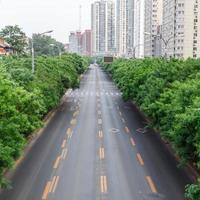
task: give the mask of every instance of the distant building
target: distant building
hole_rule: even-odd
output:
[[[134,20],[135,18],[134,25],[134,45],[135,53],[136,57],[142,58],[145,57],[149,57],[160,56],[161,54],[161,43],[160,36],[159,38],[162,22],[162,0],[134,0],[134,8],[135,6],[134,13]]]
[[[166,56],[171,57],[182,58],[186,58],[190,57],[195,58],[200,57],[200,0],[163,0],[163,23],[162,30],[163,38],[168,42],[167,46],[163,45],[162,48],[163,54],[166,54]]]
[[[85,30],[85,31],[82,35],[82,54],[87,56],[91,56],[92,55],[91,42],[91,30]]]
[[[129,31],[128,28],[128,13],[129,15],[128,8],[128,0],[117,0],[117,20],[116,24],[117,36],[117,51],[119,56],[127,56],[128,46],[128,41],[131,37],[131,35],[130,34],[128,38],[128,32],[131,32],[131,28]]]
[[[91,9],[91,20],[92,40],[92,53],[93,55],[97,55],[114,54],[116,50],[116,35],[115,37],[116,32],[115,27],[115,5],[113,1],[111,0],[100,0],[92,4]]]
[[[65,43],[67,44],[64,44],[64,48],[65,52],[69,52],[69,43]]]
[[[81,31],[77,31],[75,32],[71,32],[69,38],[69,52],[74,53],[81,54],[82,52],[82,36]]]
[[[4,39],[0,38],[0,56],[3,55],[8,55],[13,52],[13,50],[11,46],[6,42],[5,41]]]

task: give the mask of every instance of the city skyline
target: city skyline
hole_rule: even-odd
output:
[[[73,30],[79,30],[79,16],[80,4],[82,7],[82,30],[89,29],[91,25],[90,18],[90,12],[91,4],[95,0],[78,0],[74,1],[56,0],[44,0],[42,1],[38,0],[30,1],[24,0],[20,0],[16,2],[12,0],[0,0],[0,7],[1,10],[0,15],[1,22],[0,29],[7,25],[19,25],[28,36],[30,37],[32,33],[36,33],[43,32],[47,30],[54,30],[54,32],[50,35],[59,41],[64,43],[68,43],[68,37],[72,29]],[[54,14],[55,10],[60,12]]]

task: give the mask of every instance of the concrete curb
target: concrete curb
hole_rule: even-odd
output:
[[[59,106],[65,101],[67,97],[72,91],[72,89],[68,89],[61,99],[59,105],[55,108],[48,112],[47,114],[42,121],[43,121],[44,125],[44,126],[34,131],[27,139],[27,143],[22,151],[22,153],[19,159],[16,160],[15,163],[12,168],[5,171],[4,176],[7,180],[11,179],[15,171],[26,157],[27,156],[28,156],[29,151],[30,151],[35,143],[40,137],[43,133],[44,130],[52,119],[56,113],[56,110],[57,112]],[[0,193],[2,191],[1,187],[0,189]]]

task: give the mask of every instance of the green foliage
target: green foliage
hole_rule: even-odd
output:
[[[25,52],[25,47],[27,46],[27,42],[25,33],[23,32],[19,26],[15,25],[16,26],[7,26],[0,31],[0,37],[4,38],[7,43],[11,45],[14,49],[14,52],[18,54],[24,54]]]
[[[170,60],[158,59],[152,59],[149,58],[145,59],[139,59],[131,60],[121,59],[115,60],[113,64],[105,66],[103,67],[112,74],[114,80],[122,92],[125,100],[131,100],[140,107],[143,112],[152,120],[152,125],[160,131],[162,136],[171,143],[174,148],[181,159],[183,163],[192,162],[196,167],[200,169],[200,60],[189,59],[184,61],[174,59]]]
[[[64,51],[64,45],[56,40],[50,36],[37,34],[33,34],[33,40],[35,55],[38,56],[46,55],[49,56],[54,56],[59,55],[59,53]],[[29,48],[31,51],[31,39],[29,42]]]
[[[186,188],[186,198],[189,200],[200,200],[200,186],[198,185],[188,185]]]
[[[0,63],[0,142],[0,187],[6,186],[6,182],[3,178],[3,174],[4,170],[10,168],[14,162],[15,159],[19,157],[23,148],[26,143],[26,139],[31,133],[42,125],[42,118],[49,110],[59,104],[60,99],[67,89],[77,87],[79,84],[79,75],[84,72],[88,63],[89,59],[78,56],[74,54],[66,54],[60,58],[56,57],[37,57],[35,61],[36,69],[34,76],[31,72],[31,58],[21,58],[5,57]]]

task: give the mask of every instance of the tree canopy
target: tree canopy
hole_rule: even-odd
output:
[[[25,54],[25,49],[27,46],[27,39],[26,35],[18,25],[14,25],[16,26],[7,26],[0,31],[0,37],[4,39],[7,43],[11,45],[13,49],[16,54]]]

